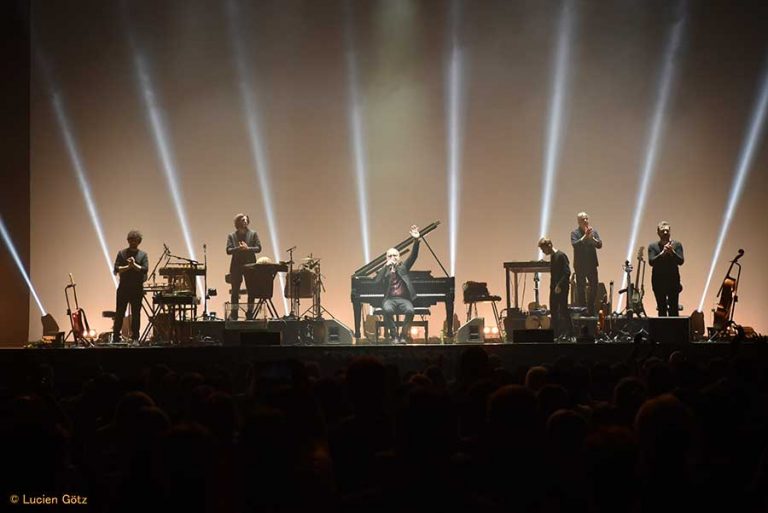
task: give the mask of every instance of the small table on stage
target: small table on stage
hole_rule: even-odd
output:
[[[274,279],[278,272],[288,272],[288,267],[286,262],[278,263],[258,263],[244,264],[243,271],[246,276],[246,284],[251,279],[255,289],[255,297],[257,301],[252,317],[256,318],[261,311],[262,307],[266,307],[270,317],[274,319],[279,317],[277,310],[272,301],[274,289]],[[229,313],[227,313],[227,320],[229,317]]]
[[[551,269],[550,263],[542,260],[540,261],[530,261],[504,262],[504,266],[506,275],[506,301],[507,313],[511,310],[512,306],[511,301],[511,292],[510,287],[511,275],[513,275],[514,291],[514,309],[520,312],[519,299],[519,274],[542,272],[549,273]]]

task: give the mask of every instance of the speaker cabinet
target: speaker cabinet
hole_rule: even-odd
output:
[[[522,329],[512,331],[512,342],[517,343],[554,343],[554,331],[550,329]]]
[[[649,328],[648,330],[650,338],[661,344],[682,345],[689,343],[691,335],[690,324],[690,317],[658,317],[648,319]]]
[[[455,334],[455,342],[459,344],[472,343],[484,343],[484,318],[479,317],[472,319],[460,327]]]
[[[334,345],[352,345],[353,334],[351,330],[336,319],[324,320],[324,343]]]

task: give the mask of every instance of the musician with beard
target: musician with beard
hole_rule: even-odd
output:
[[[235,231],[228,235],[226,249],[227,255],[231,255],[230,268],[230,283],[231,287],[230,310],[229,318],[236,321],[238,317],[240,291],[244,276],[248,293],[248,302],[246,318],[250,320],[253,316],[256,292],[256,284],[252,273],[245,273],[245,265],[255,263],[257,253],[261,252],[261,245],[260,240],[256,232],[249,229],[249,216],[240,212],[234,219]]]
[[[670,236],[670,226],[668,222],[662,220],[657,227],[657,232],[660,240],[648,244],[648,262],[652,269],[652,287],[656,300],[659,317],[668,316],[679,316],[679,294],[682,289],[679,272],[679,268],[684,262],[683,245],[678,241],[672,240]]]
[[[400,254],[396,248],[387,249],[385,266],[379,271],[374,282],[384,288],[384,298],[382,305],[385,326],[388,336],[393,343],[407,343],[409,328],[414,316],[414,309],[413,302],[416,297],[416,292],[409,273],[418,256],[420,241],[420,234],[417,226],[412,224],[409,233],[415,240],[409,256],[405,261],[401,261]],[[394,320],[395,314],[403,314],[404,318],[399,336]]]

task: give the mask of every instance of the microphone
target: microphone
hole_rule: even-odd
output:
[[[297,246],[294,246],[286,250],[286,252],[289,252],[296,249]]]

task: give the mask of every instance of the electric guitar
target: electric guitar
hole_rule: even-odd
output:
[[[632,293],[629,299],[631,310],[636,314],[645,313],[643,304],[644,292],[645,294],[644,287],[645,263],[643,256],[643,253],[645,248],[642,246],[638,249],[637,260],[636,276],[634,285],[631,289]],[[641,267],[642,269],[642,279],[641,276]]]

